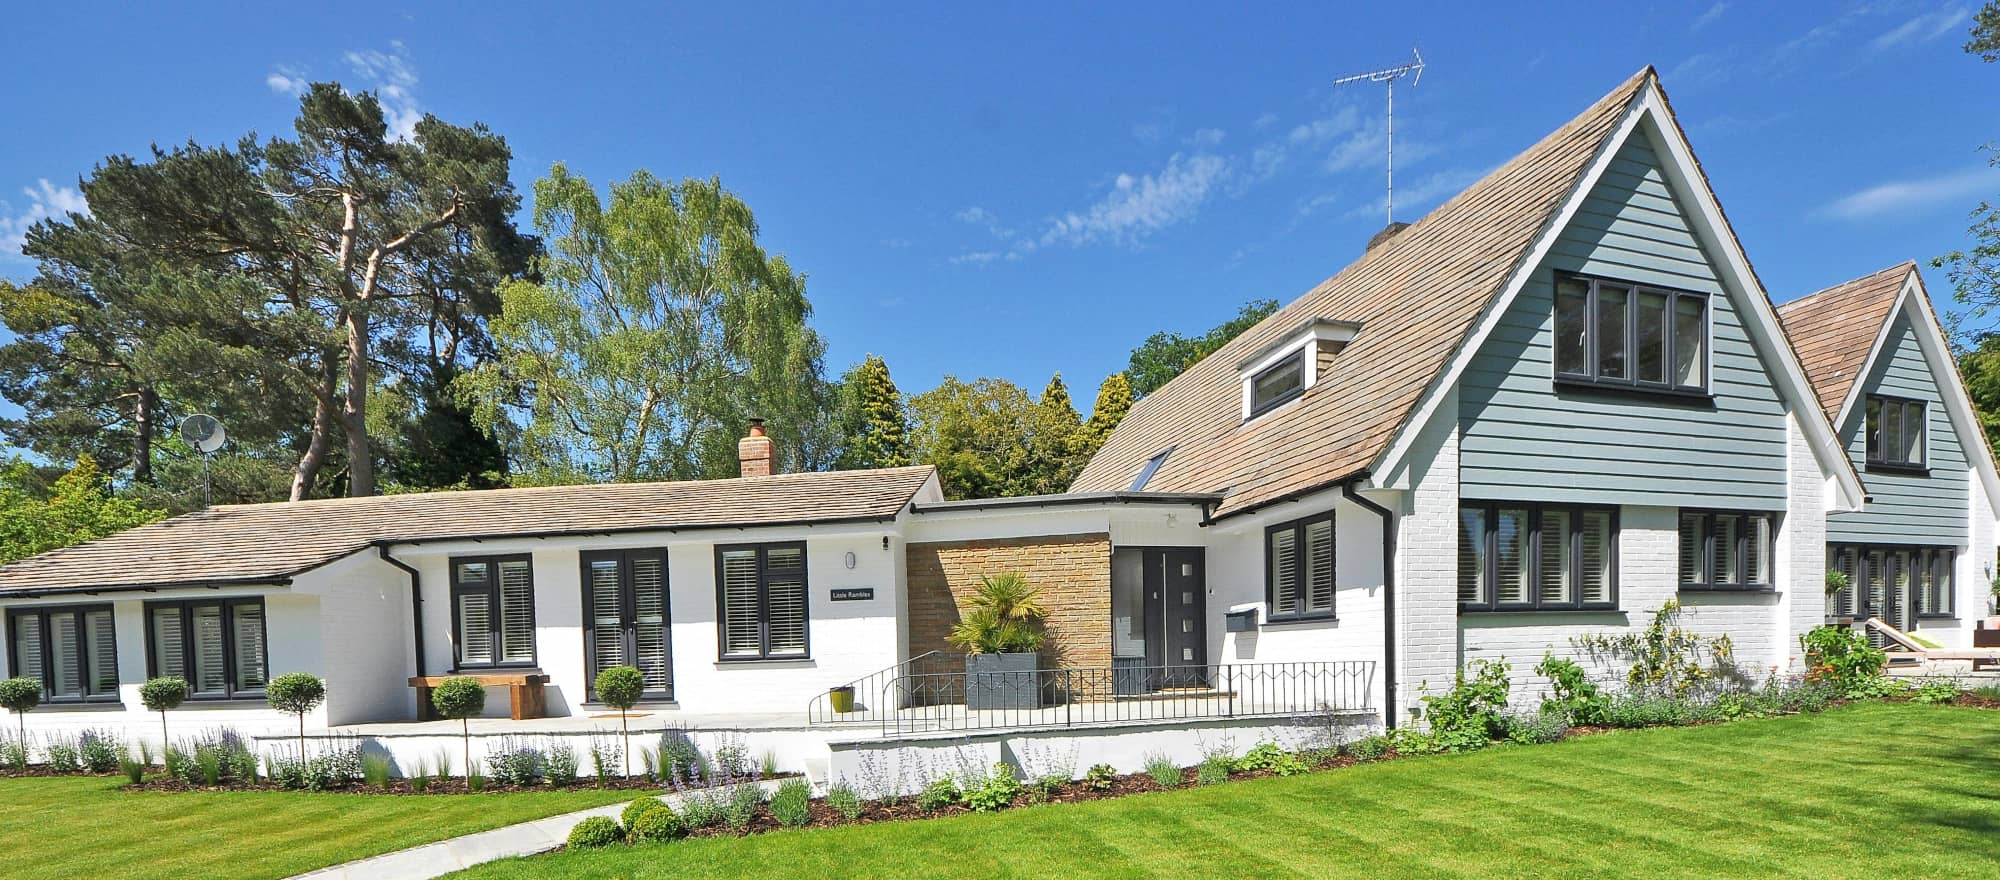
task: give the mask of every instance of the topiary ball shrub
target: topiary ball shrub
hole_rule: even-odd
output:
[[[0,681],[0,706],[16,713],[20,737],[19,744],[20,748],[25,751],[26,745],[24,713],[33,709],[41,703],[43,688],[40,680],[27,677],[15,677]]]
[[[599,700],[608,706],[621,709],[628,709],[635,705],[643,694],[644,682],[642,673],[633,666],[615,666],[599,671],[592,684],[592,689]]]
[[[567,849],[599,848],[618,843],[624,839],[624,833],[619,824],[609,817],[594,816],[585,819],[574,826],[567,839],[566,845]]]
[[[665,804],[656,802],[654,807],[643,812],[634,820],[630,830],[630,836],[635,841],[663,841],[674,840],[686,835],[686,827],[680,816]]]
[[[634,829],[637,819],[645,813],[654,809],[666,808],[664,802],[653,796],[645,796],[630,802],[622,811],[620,817],[620,823],[629,833]]]

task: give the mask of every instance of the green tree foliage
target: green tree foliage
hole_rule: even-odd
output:
[[[292,139],[242,139],[232,146],[155,149],[147,161],[112,155],[81,184],[91,210],[89,229],[183,275],[222,279],[233,292],[202,324],[181,320],[169,324],[192,338],[191,351],[205,359],[234,355],[263,392],[239,405],[276,408],[291,418],[284,438],[296,457],[290,497],[309,495],[341,446],[350,495],[374,493],[376,458],[369,433],[368,397],[381,380],[377,365],[405,372],[470,356],[482,345],[481,317],[493,308],[492,291],[498,280],[523,268],[534,244],[518,235],[509,219],[519,202],[507,173],[511,154],[504,140],[481,126],[459,127],[425,116],[408,140],[393,138],[376,97],[320,82],[303,94]]]
[[[79,456],[74,466],[44,491],[39,488],[41,478],[30,465],[17,461],[0,468],[0,562],[11,561],[102,537],[162,518],[164,511],[144,508],[128,499],[113,495],[95,462],[87,455]]]
[[[1125,373],[1114,373],[1104,379],[1100,386],[1090,418],[1085,427],[1092,452],[1101,447],[1128,413],[1133,403],[1132,387]]]
[[[1980,337],[1972,348],[1959,356],[1959,367],[1982,429],[1990,445],[2000,451],[2000,334],[1988,334]]]
[[[844,375],[840,385],[840,449],[836,467],[845,470],[902,466],[910,463],[909,422],[902,395],[891,377],[886,363],[881,357],[871,354]]]
[[[1053,494],[1065,492],[1096,448],[1058,372],[1051,379],[1037,403],[1026,439],[1030,455],[1028,494]]]
[[[1977,55],[1986,62],[2000,62],[2000,0],[1988,0],[1975,14],[1974,24],[1971,30],[1971,39],[1964,46],[1965,51]]]
[[[912,455],[916,461],[937,466],[946,496],[954,499],[1022,496],[1063,492],[1097,448],[1089,430],[1076,411],[1059,374],[1052,378],[1039,399],[1030,398],[1025,390],[1003,379],[981,378],[968,383],[947,375],[938,387],[910,399]]]
[[[1133,395],[1141,397],[1156,390],[1197,362],[1276,311],[1279,304],[1274,300],[1264,299],[1247,302],[1233,318],[1199,335],[1191,337],[1168,331],[1156,332],[1131,352],[1126,372]]]
[[[831,387],[822,377],[823,340],[806,324],[810,313],[803,276],[757,244],[758,228],[748,206],[714,179],[667,183],[642,171],[611,187],[607,206],[588,181],[559,164],[535,186],[534,225],[550,249],[538,281],[514,281],[501,288],[501,313],[489,324],[498,357],[460,376],[458,387],[473,402],[476,421],[485,426],[517,421],[512,440],[517,470],[530,483],[733,477],[737,470],[736,443],[750,417],[767,418],[783,466],[798,468],[820,465]]]

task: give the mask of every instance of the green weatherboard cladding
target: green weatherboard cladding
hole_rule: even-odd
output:
[[[1871,496],[1864,511],[1831,515],[1828,520],[1828,539],[1835,542],[1963,545],[1967,538],[1968,462],[1946,412],[1935,376],[1922,352],[1908,310],[1899,312],[1861,385],[1861,395],[1840,424],[1840,435]],[[1869,393],[1924,401],[1929,473],[1900,473],[1866,468],[1865,401]]]
[[[1787,496],[1787,410],[1770,371],[1745,331],[1740,307],[1724,296],[1715,267],[1694,236],[1681,203],[1671,192],[1647,137],[1636,132],[1619,152],[1473,361],[1459,387],[1461,430],[1460,488],[1463,498],[1480,499],[1782,510]],[[1582,274],[1710,294],[1713,402],[1626,391],[1556,389],[1553,380],[1553,284],[1557,272]]]

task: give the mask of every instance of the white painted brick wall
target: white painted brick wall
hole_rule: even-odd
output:
[[[1424,686],[1436,690],[1449,686],[1459,660],[1456,578],[1459,449],[1456,393],[1454,389],[1441,404],[1439,413],[1411,451],[1416,465],[1406,508],[1399,519],[1397,595],[1396,609],[1400,633],[1398,702],[1407,709],[1418,706]]]
[[[1785,611],[1785,626],[1766,663],[1788,672],[1803,672],[1799,646],[1800,636],[1825,622],[1826,523],[1829,482],[1816,461],[1795,415],[1788,420],[1790,492],[1787,514],[1781,526],[1778,543],[1778,574]]]

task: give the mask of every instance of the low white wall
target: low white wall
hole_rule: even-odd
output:
[[[1052,773],[1078,779],[1092,766],[1106,763],[1122,774],[1140,772],[1154,756],[1163,756],[1181,766],[1194,766],[1216,751],[1238,756],[1260,742],[1273,742],[1289,750],[1339,745],[1380,731],[1379,717],[1365,714],[1301,719],[1212,719],[1188,723],[1115,725],[1036,731],[1007,731],[952,736],[839,740],[829,742],[830,760],[822,784],[842,782],[855,786],[864,797],[891,791],[906,795],[918,793],[927,782],[948,774],[983,774],[1004,760],[1030,779]]]

